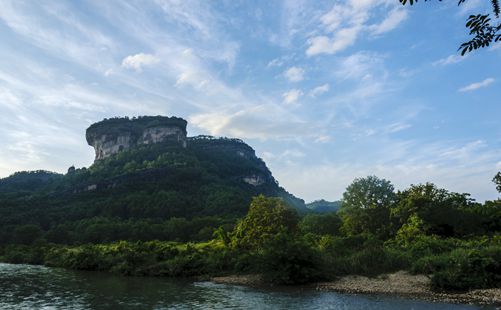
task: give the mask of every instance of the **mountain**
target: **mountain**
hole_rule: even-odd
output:
[[[17,172],[7,178],[0,179],[0,192],[7,192],[26,191],[30,192],[41,189],[47,186],[47,184],[60,179],[64,176],[63,175],[56,173],[48,171],[42,170],[36,171],[29,171]]]
[[[338,201],[330,202],[322,199],[306,204],[306,207],[310,210],[316,213],[322,213],[337,212],[341,206],[341,201]]]
[[[45,171],[21,172],[0,180],[0,243],[8,243],[17,238],[19,227],[30,225],[35,226],[48,241],[61,243],[98,242],[125,239],[134,240],[138,239],[195,240],[211,237],[213,229],[221,225],[231,226],[238,218],[246,214],[251,198],[259,194],[281,197],[300,212],[307,212],[304,201],[297,198],[278,185],[263,160],[257,157],[254,150],[242,140],[207,136],[187,137],[186,121],[180,118],[156,116],[152,117],[106,119],[89,127],[86,133],[87,142],[95,149],[95,161],[90,167],[77,169],[72,167],[63,175]]]

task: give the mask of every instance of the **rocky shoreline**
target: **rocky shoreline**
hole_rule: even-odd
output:
[[[412,275],[404,271],[400,271],[395,273],[381,275],[377,277],[371,278],[363,276],[348,276],[342,277],[335,281],[327,282],[320,282],[307,286],[309,288],[321,291],[332,291],[341,293],[356,294],[393,295],[415,299],[419,299],[437,302],[490,305],[501,306],[501,288],[472,290],[467,292],[436,292],[431,290],[430,278],[424,275]],[[265,284],[260,276],[255,274],[251,275],[235,275],[211,278],[214,283],[240,285],[262,288],[269,288],[270,284]]]

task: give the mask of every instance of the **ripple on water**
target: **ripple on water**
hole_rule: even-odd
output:
[[[91,272],[79,272],[39,266],[0,264],[0,309],[134,309],[283,309],[334,309],[338,310],[351,309],[391,310],[395,309],[434,310],[459,310],[482,309],[474,306],[434,303],[383,296],[366,296],[341,294],[330,292],[307,291],[294,289],[277,291],[255,289],[239,286],[201,282],[191,282],[177,279],[130,277],[121,277],[105,273]],[[486,307],[484,309],[495,309]]]

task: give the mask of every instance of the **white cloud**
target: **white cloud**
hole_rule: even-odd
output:
[[[411,125],[406,123],[398,122],[396,123],[391,124],[386,128],[386,132],[391,133],[395,133],[409,128],[413,126]]]
[[[283,100],[284,103],[288,104],[292,104],[296,102],[303,94],[303,93],[301,90],[297,89],[292,89],[282,94]]]
[[[345,49],[354,44],[360,35],[365,33],[373,35],[380,35],[394,29],[403,21],[407,18],[407,12],[399,5],[391,1],[382,0],[380,1],[370,1],[350,0],[343,3],[336,3],[331,10],[320,17],[321,24],[325,34],[321,35],[315,35],[309,38],[307,42],[309,46],[306,51],[307,56],[312,56],[322,54],[334,54]],[[375,15],[375,10],[381,7],[384,9],[393,8],[379,23],[371,24],[371,16]]]
[[[284,72],[284,76],[291,82],[298,82],[303,80],[305,71],[302,68],[293,66],[294,67],[292,67],[288,69]]]
[[[440,59],[434,62],[433,63],[434,66],[445,66],[453,64],[458,63],[465,60],[468,56],[462,56],[453,54],[445,58]]]
[[[390,180],[399,189],[404,189],[413,184],[432,182],[442,188],[461,193],[472,193],[473,197],[482,201],[486,199],[494,199],[498,196],[491,180],[496,172],[496,163],[500,168],[499,155],[499,150],[493,149],[487,149],[487,145],[482,141],[465,142],[464,144],[442,141],[436,144],[417,144],[413,142],[376,141],[379,147],[368,153],[361,152],[357,154],[350,151],[351,160],[345,161],[326,161],[291,167],[271,157],[268,163],[279,183],[293,193],[308,201],[321,198],[332,200],[339,199],[347,186],[356,178],[373,175]],[[374,141],[373,136],[366,141]]]
[[[314,141],[316,143],[326,143],[330,141],[331,141],[331,137],[327,135],[320,135],[322,136],[318,136]]]
[[[116,42],[97,28],[95,24],[83,23],[69,6],[63,2],[35,3],[25,3],[17,1],[0,1],[0,20],[19,36],[24,37],[29,44],[37,47],[51,54],[55,58],[73,62],[92,70],[101,70],[103,66],[107,66],[113,63],[111,52],[116,49]]]
[[[328,83],[318,86],[313,89],[309,92],[309,95],[314,98],[315,98],[329,91],[330,87]]]
[[[284,63],[284,62],[282,58],[276,58],[272,60],[267,64],[268,69],[269,68],[274,67],[281,67]]]
[[[394,29],[402,22],[406,19],[408,15],[406,10],[400,7],[401,8],[396,8],[392,10],[386,18],[380,23],[376,25],[370,25],[370,29],[373,35],[380,35],[384,33],[388,32]]]
[[[267,2],[271,4],[268,8],[271,9],[276,4],[275,9],[279,10],[279,17],[277,21],[279,25],[278,32],[274,32],[268,35],[271,43],[276,44],[282,47],[289,48],[292,46],[296,37],[304,38],[304,34],[309,32],[317,22],[319,13],[318,10],[314,4],[307,0],[286,0],[282,1],[275,1]]]
[[[189,117],[189,124],[199,128],[212,135],[235,137],[246,139],[275,140],[291,140],[304,137],[313,138],[317,136],[319,129],[307,122],[302,120],[295,114],[290,112],[276,104],[264,104],[260,105],[253,105],[236,112],[218,112],[198,113]]]
[[[301,159],[306,157],[305,153],[297,149],[286,149],[285,151],[278,153],[276,153],[265,151],[261,154],[262,158],[267,161],[278,161],[286,165],[297,165]]]
[[[463,87],[458,90],[458,91],[463,92],[467,92],[476,90],[487,87],[496,81],[495,80],[494,78],[488,78],[482,81],[473,83]]]
[[[350,27],[352,28],[347,28],[337,31],[333,38],[330,38],[326,36],[318,36],[310,38],[308,41],[309,46],[306,52],[307,56],[312,56],[320,54],[333,54],[338,52],[352,45],[356,41],[358,34],[360,30],[359,27]]]
[[[127,69],[133,69],[138,72],[141,72],[143,67],[146,66],[150,66],[159,62],[159,58],[154,55],[150,54],[138,53],[140,54],[132,55],[128,56],[123,59],[122,63],[122,67],[126,68]]]
[[[219,27],[217,19],[214,15],[208,2],[202,1],[182,0],[184,1],[174,0],[155,0],[155,3],[161,7],[168,20],[176,22],[179,26],[184,27],[185,30],[205,40],[209,39]]]
[[[362,51],[343,58],[339,61],[338,67],[335,73],[340,79],[368,80],[374,78],[376,74],[378,76],[376,78],[380,81],[384,77],[386,73],[383,64],[384,64],[382,56],[378,54],[374,53],[364,52]]]

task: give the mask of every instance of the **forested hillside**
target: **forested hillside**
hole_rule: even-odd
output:
[[[245,215],[252,197],[259,194],[282,197],[301,212],[306,211],[303,201],[291,195],[278,185],[263,161],[255,156],[255,151],[241,140],[201,136],[188,139],[188,147],[169,142],[141,145],[102,160],[98,160],[88,168],[76,169],[72,167],[63,175],[45,171],[21,172],[0,180],[0,244],[15,243],[28,244],[40,239],[50,242],[67,244],[121,240],[206,240],[212,237],[213,230],[220,226],[231,227],[237,219]]]

